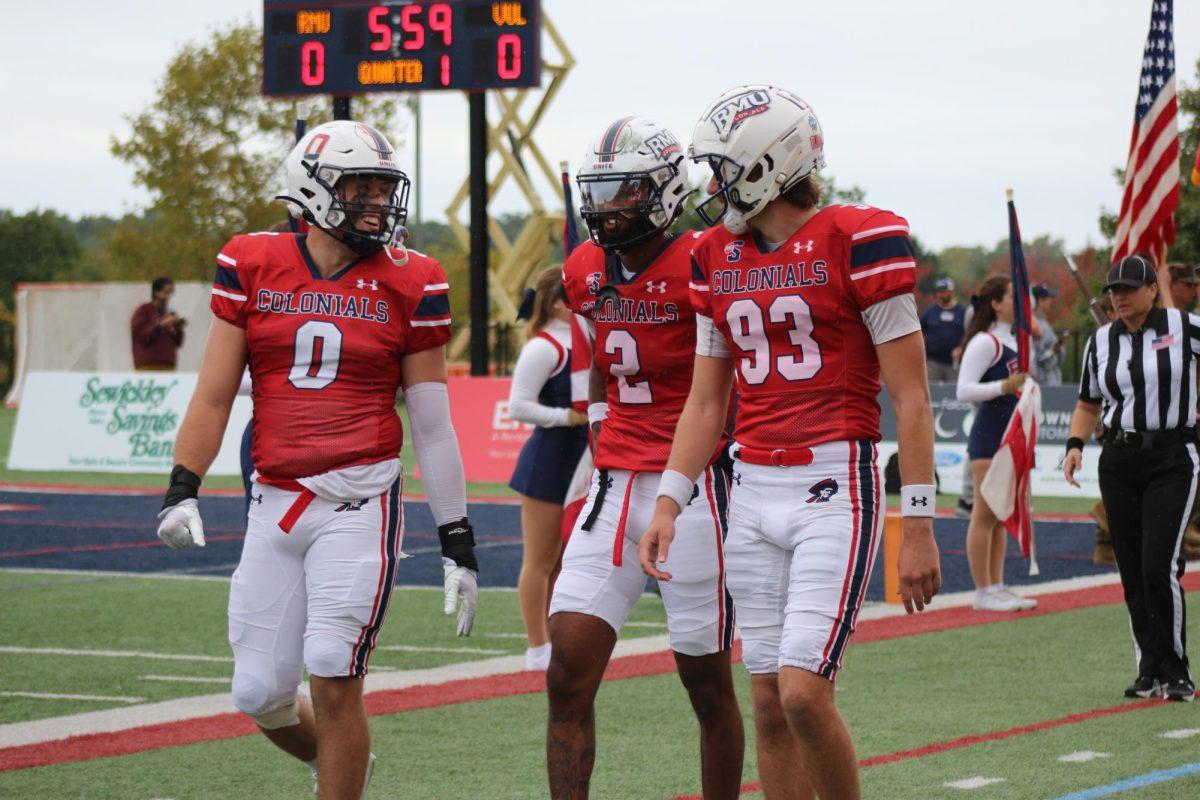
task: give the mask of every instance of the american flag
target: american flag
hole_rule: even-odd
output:
[[[1114,263],[1123,257],[1141,252],[1150,254],[1161,261],[1168,246],[1174,242],[1175,234],[1174,212],[1179,203],[1181,174],[1177,119],[1178,106],[1175,79],[1175,51],[1173,41],[1173,0],[1154,0],[1149,33],[1144,50],[1135,120],[1125,174],[1125,184],[1112,258]]]
[[[1031,288],[1023,252],[1023,248],[1015,206],[1010,194],[1007,204],[1009,221],[1010,257],[1014,319],[1014,333],[1018,346],[1019,371],[1026,374],[1030,371],[1032,345],[1032,331]]]

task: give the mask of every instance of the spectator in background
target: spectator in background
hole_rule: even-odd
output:
[[[158,277],[152,283],[152,300],[138,307],[130,320],[133,361],[136,370],[174,370],[177,362],[177,351],[183,342],[186,320],[169,308],[169,302],[174,292],[174,283],[170,277]]]
[[[1168,293],[1170,297],[1171,307],[1187,311],[1193,310],[1197,297],[1197,284],[1200,284],[1200,280],[1197,276],[1195,266],[1181,263],[1167,264],[1169,279]]]
[[[920,321],[925,343],[928,378],[930,382],[950,383],[956,380],[955,363],[961,355],[965,326],[964,318],[966,310],[954,297],[955,284],[951,278],[940,278],[934,284],[936,302],[922,313]]]
[[[1035,321],[1041,332],[1034,340],[1034,378],[1042,386],[1058,385],[1062,383],[1061,370],[1061,353],[1062,345],[1058,334],[1049,323],[1046,316],[1052,300],[1057,297],[1057,291],[1044,285],[1035,285],[1032,289],[1034,304],[1033,313]]]

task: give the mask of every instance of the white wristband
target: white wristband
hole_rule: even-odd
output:
[[[675,470],[667,470],[662,473],[656,497],[666,497],[675,502],[681,511],[685,508],[691,500],[695,491],[695,483],[685,475]]]
[[[913,484],[901,486],[901,515],[911,517],[933,517],[936,509],[936,486],[931,484]]]
[[[607,417],[609,406],[604,402],[590,403],[587,408],[587,414],[589,425],[604,421]]]

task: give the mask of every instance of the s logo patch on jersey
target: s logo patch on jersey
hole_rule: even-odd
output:
[[[600,288],[602,273],[597,271],[589,274],[586,277],[586,285],[589,292],[594,295],[598,293]]]
[[[733,240],[725,246],[724,251],[728,263],[735,263],[741,260],[741,251],[744,246],[744,240]]]
[[[812,496],[806,500],[807,504],[829,502],[833,495],[837,493],[839,488],[835,479],[827,478],[811,486],[809,490]]]

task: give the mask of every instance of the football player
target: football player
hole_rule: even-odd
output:
[[[547,673],[549,712],[547,747],[550,793],[553,798],[586,798],[595,754],[594,699],[619,632],[647,584],[638,564],[636,546],[653,512],[659,479],[692,378],[696,325],[688,291],[693,234],[669,235],[688,193],[686,162],[680,143],[670,131],[645,118],[624,117],[613,122],[591,146],[578,176],[582,214],[592,238],[574,251],[563,267],[564,292],[571,308],[594,325],[594,376],[590,418],[599,432],[590,494],[569,540],[550,604],[551,663]],[[702,784],[705,798],[734,798],[738,795],[744,750],[743,729],[731,678],[732,604],[725,589],[722,546],[726,525],[727,477],[712,465],[720,449],[715,440],[697,470],[697,481],[680,514],[675,580],[661,587],[672,651],[700,726]]]
[[[699,214],[712,226],[694,247],[692,298],[698,313],[697,355],[692,386],[660,485],[655,515],[641,541],[639,555],[645,571],[668,586],[679,574],[676,550],[688,539],[678,522],[723,431],[731,381],[736,373],[739,406],[732,450],[735,460],[726,562],[754,698],[759,771],[767,798],[857,798],[860,792],[854,745],[835,704],[834,683],[865,592],[886,512],[877,462],[880,410],[876,401],[881,375],[896,408],[902,481],[903,542],[899,558],[901,592],[907,611],[922,610],[940,589],[939,559],[930,521],[934,510],[932,423],[922,338],[913,296],[916,266],[905,219],[868,206],[820,205],[820,184],[814,172],[824,164],[821,128],[811,108],[793,93],[773,86],[751,85],[725,92],[704,112],[695,129],[690,157],[714,171]]]
[[[444,564],[446,613],[461,600],[457,633],[469,635],[475,611],[477,569],[472,530],[466,518],[464,470],[449,413],[443,346],[451,333],[446,277],[437,261],[402,246],[409,183],[383,134],[362,123],[336,121],[316,127],[298,142],[285,161],[287,189],[279,198],[311,225],[305,235],[266,233],[234,236],[218,255],[211,304],[214,317],[196,389],[176,442],[175,461],[157,535],[173,548],[204,546],[203,528],[196,500],[201,480],[217,453],[245,365],[252,375],[255,483],[243,553],[231,583],[228,632],[235,659],[232,699],[276,746],[315,769],[321,799],[360,797],[372,765],[362,685],[395,582],[403,532],[400,450],[403,434],[393,401],[402,386],[410,417],[413,444],[438,529]],[[310,674],[311,702],[297,692],[304,669]]]

